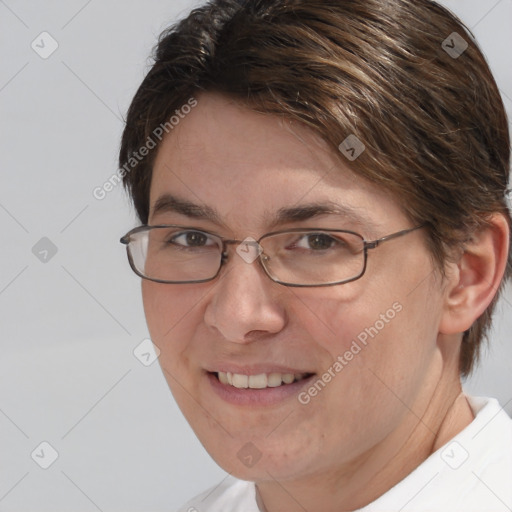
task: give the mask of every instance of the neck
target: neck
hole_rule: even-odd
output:
[[[389,436],[356,461],[352,461],[349,467],[335,468],[331,471],[313,475],[306,479],[284,482],[268,481],[257,483],[257,502],[261,512],[302,512],[306,510],[321,510],[325,512],[351,511],[367,505],[376,499],[402,480],[435,451],[445,444],[474,420],[472,411],[462,391],[459,377],[447,381],[439,380],[425,407],[420,400],[412,406],[406,420]],[[423,411],[422,415],[416,412]]]

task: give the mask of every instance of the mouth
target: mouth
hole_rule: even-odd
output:
[[[316,374],[312,373],[280,373],[275,371],[268,373],[255,373],[250,375],[229,372],[219,371],[206,373],[212,390],[216,395],[229,404],[239,406],[275,406],[283,401],[296,399],[303,387],[309,384]]]
[[[306,379],[312,376],[312,373],[300,373],[296,374],[290,373],[279,373],[275,372],[271,373],[262,373],[255,375],[249,375],[227,372],[216,372],[212,374],[215,375],[221,384],[233,387],[239,389],[260,389],[275,388],[292,384]]]

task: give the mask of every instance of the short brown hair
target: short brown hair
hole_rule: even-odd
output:
[[[485,59],[467,28],[450,11],[429,0],[212,0],[163,33],[154,53],[154,64],[138,90],[129,109],[119,157],[120,166],[125,165],[135,151],[182,106],[201,91],[219,92],[238,99],[255,111],[284,116],[302,122],[322,137],[335,150],[350,135],[355,135],[367,149],[349,165],[355,173],[379,185],[393,195],[413,224],[425,224],[433,260],[442,272],[449,248],[462,247],[469,234],[486,225],[490,215],[500,211],[510,220],[507,199],[510,153],[508,124],[500,93]],[[146,224],[149,216],[149,191],[156,150],[122,174],[141,222]],[[460,364],[460,373],[467,376],[478,356],[480,345],[489,327],[498,293],[485,313],[464,333]],[[511,275],[510,257],[506,277]]]

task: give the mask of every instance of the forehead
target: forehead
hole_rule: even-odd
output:
[[[209,93],[198,96],[198,104],[164,139],[158,151],[154,167],[150,193],[151,219],[155,205],[162,195],[169,194],[199,205],[213,208],[226,223],[262,224],[280,209],[321,202],[335,203],[372,214],[379,223],[385,211],[390,215],[402,213],[388,194],[354,174],[320,137],[306,127],[279,116],[257,113],[229,98]]]
[[[166,164],[191,171],[190,179],[194,178],[193,170],[207,172],[210,177],[226,178],[229,171],[237,170],[236,175],[232,174],[230,178],[246,179],[248,173],[262,172],[269,168],[294,169],[296,175],[302,170],[324,172],[338,164],[324,141],[309,130],[297,123],[279,116],[257,113],[233,99],[213,93],[199,95],[197,106],[176,125],[165,138],[160,147],[155,168],[155,172]]]

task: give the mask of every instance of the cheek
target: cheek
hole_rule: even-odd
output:
[[[324,351],[324,376],[330,380],[324,391],[318,393],[318,398],[313,398],[310,405],[318,414],[327,425],[325,432],[334,432],[337,439],[343,438],[348,446],[353,441],[355,449],[364,449],[379,441],[383,436],[392,431],[409,410],[402,404],[412,404],[421,393],[431,371],[435,372],[439,361],[436,342],[437,336],[435,325],[438,308],[435,297],[430,297],[426,287],[408,296],[395,289],[386,293],[372,294],[365,290],[364,296],[343,300],[338,297],[325,298],[311,316],[317,318],[308,328],[313,338]],[[360,438],[354,432],[360,432]]]
[[[197,284],[195,289],[187,289],[186,285],[180,285],[180,290],[174,285],[160,284],[145,280],[142,284],[142,295],[146,320],[152,341],[160,350],[160,364],[164,370],[183,379],[188,379],[187,373],[190,369],[188,352],[190,348],[190,340],[194,338],[195,331],[202,321],[203,298],[206,294],[205,290],[199,290]],[[173,382],[168,379],[171,386]]]
[[[391,384],[400,386],[426,371],[437,348],[437,338],[441,307],[441,295],[433,289],[431,281],[420,275],[402,282],[384,283],[374,282],[364,287],[350,284],[343,287],[328,289],[322,292],[322,297],[304,295],[296,305],[295,317],[303,319],[301,326],[324,352],[324,364],[331,365],[341,357],[341,366],[350,366],[359,378],[371,371],[388,379]]]
[[[179,289],[174,285],[161,284],[145,280],[142,283],[142,295],[146,320],[151,334],[154,338],[153,341],[165,341],[167,338],[174,339],[181,337],[177,334],[192,322],[182,321],[192,315],[197,315],[201,306],[201,292],[196,289],[193,291],[185,289],[186,285],[180,285]]]
[[[156,283],[149,281],[142,281],[142,295],[146,320],[152,341],[160,349],[159,363],[173,395],[185,416],[192,419],[198,411],[197,404],[190,400],[190,395],[196,395],[196,383],[197,370],[193,365],[189,354],[190,348],[190,341],[194,336],[195,329],[200,322],[198,316],[202,305],[201,298],[205,295],[205,291],[192,290],[181,284],[179,290],[176,286]]]
[[[338,287],[326,288],[319,292],[304,293],[300,299],[294,303],[291,317],[301,319],[301,329],[305,329],[310,337],[317,345],[325,350],[330,358],[335,359],[346,351],[350,349],[354,341],[358,341],[362,345],[381,331],[385,330],[400,314],[402,308],[400,304],[384,296],[381,292],[373,294],[363,287],[355,283]]]

